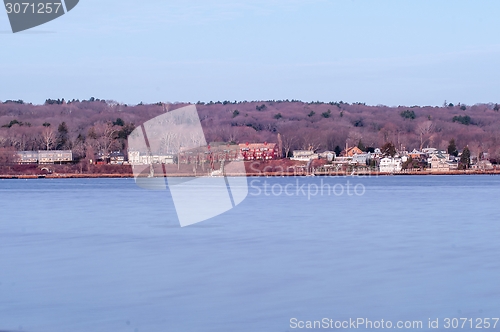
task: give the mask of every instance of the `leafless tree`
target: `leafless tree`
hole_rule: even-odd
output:
[[[421,123],[416,127],[417,134],[419,134],[420,138],[420,150],[422,150],[425,143],[431,139],[432,135],[433,126],[433,122],[429,120]]]
[[[14,163],[16,160],[16,153],[14,148],[13,147],[9,147],[5,148],[3,147],[1,148],[0,149],[0,165],[8,165]]]
[[[112,149],[115,145],[116,144],[117,134],[119,130],[115,125],[114,127],[111,123],[107,123],[104,129],[103,136],[102,136],[104,144],[104,150],[106,153],[110,153]]]
[[[115,126],[109,122],[98,122],[91,127],[88,134],[89,142],[98,152],[105,153],[110,153],[117,143],[117,134],[119,130],[119,126]]]
[[[50,149],[54,144],[56,140],[56,136],[54,130],[50,127],[46,127],[42,132],[42,139],[45,146],[46,150],[50,150]]]
[[[321,138],[318,134],[317,131],[311,128],[305,128],[298,132],[298,133],[300,144],[301,149],[305,150],[316,151],[322,146]]]
[[[288,157],[296,144],[298,143],[298,138],[296,130],[296,125],[292,124],[288,123],[290,124],[284,124],[279,128],[279,132],[281,135],[282,144],[285,154],[286,157]]]

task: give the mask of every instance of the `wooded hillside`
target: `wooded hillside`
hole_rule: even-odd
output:
[[[307,103],[299,101],[224,102],[196,103],[207,141],[242,142],[276,142],[278,132],[282,137],[284,153],[297,149],[335,150],[346,146],[379,147],[386,142],[393,142],[396,147],[408,150],[430,147],[445,149],[453,138],[460,150],[467,145],[473,153],[489,152],[492,159],[500,159],[500,107],[496,104],[459,105],[448,104],[442,107],[420,106],[410,106],[390,107],[381,105],[371,106],[362,103],[324,102]],[[91,98],[85,101],[47,100],[44,105],[33,105],[18,101],[8,101],[0,103],[0,147],[21,150],[72,149],[76,159],[84,158],[89,151],[93,153],[126,150],[126,136],[138,125],[162,113],[187,105],[182,103],[172,104],[140,104],[134,106]]]

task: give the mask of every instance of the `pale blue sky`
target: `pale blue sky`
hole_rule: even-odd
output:
[[[405,1],[367,0],[255,0],[251,1],[179,0],[80,0],[79,6],[59,19],[23,33],[11,34],[6,13],[0,14],[0,100],[17,98],[41,104],[47,98],[72,98],[87,99],[92,96],[127,103],[170,101],[250,100],[289,99],[360,102],[391,105],[441,105],[445,99],[455,103],[500,102],[498,83],[500,63],[500,0]]]

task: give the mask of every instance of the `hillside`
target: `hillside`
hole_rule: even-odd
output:
[[[500,113],[498,104],[456,105],[451,104],[442,107],[420,106],[405,107],[371,106],[360,103],[351,104],[342,102],[321,102],[309,103],[293,101],[225,102],[196,103],[207,141],[246,142],[276,142],[278,133],[282,134],[283,148],[287,152],[297,149],[333,150],[359,144],[366,147],[379,147],[386,142],[393,142],[397,147],[409,150],[430,146],[446,150],[449,140],[454,139],[459,150],[468,145],[472,153],[489,152],[492,159],[500,159]],[[4,149],[29,150],[62,149],[72,149],[77,159],[93,153],[126,149],[126,136],[138,125],[160,114],[187,105],[182,103],[172,104],[128,105],[91,98],[87,101],[64,102],[60,100],[49,100],[43,105],[33,105],[18,101],[0,102],[0,147]]]

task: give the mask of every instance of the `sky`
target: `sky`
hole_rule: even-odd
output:
[[[74,9],[60,18],[25,32],[12,34],[6,12],[0,14],[0,100],[19,99],[41,105],[47,98],[86,99],[92,97],[132,104],[136,103],[296,99],[306,101],[326,101],[364,102],[371,105],[442,105],[444,101],[468,104],[500,102],[498,85],[500,62],[500,0],[394,0],[233,0],[81,0]]]

